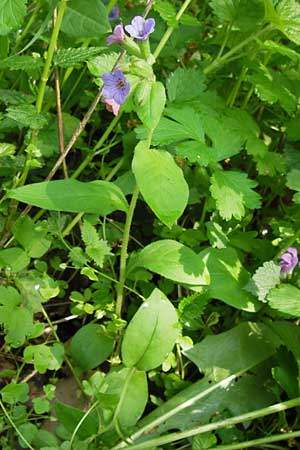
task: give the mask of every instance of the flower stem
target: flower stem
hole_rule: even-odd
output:
[[[213,447],[209,450],[236,450],[248,448],[252,448],[269,443],[278,441],[291,439],[295,438],[300,437],[300,431],[296,431],[294,432],[290,432],[278,434],[272,436],[268,436],[264,438],[259,438],[254,440],[241,442],[242,443],[238,443],[226,445],[222,445],[215,447]]]
[[[57,18],[53,29],[47,53],[47,55],[42,74],[39,86],[37,99],[36,106],[37,112],[40,113],[42,109],[46,86],[49,77],[50,69],[53,58],[58,36],[62,21],[66,8],[68,0],[61,0],[58,10],[57,14]]]

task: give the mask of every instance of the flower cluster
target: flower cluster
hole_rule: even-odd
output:
[[[298,263],[298,258],[297,249],[293,247],[289,247],[280,257],[280,261],[279,262],[281,269],[281,274],[285,276],[291,274]]]
[[[108,72],[103,74],[102,79],[104,84],[102,94],[104,101],[108,110],[113,112],[115,116],[118,114],[120,106],[123,104],[129,92],[130,88],[130,84],[126,79],[122,71],[115,69],[112,73]]]
[[[126,25],[125,29],[131,37],[141,41],[147,40],[149,36],[154,30],[155,25],[155,21],[153,18],[145,19],[141,16],[135,16],[132,21],[130,25]],[[126,39],[126,35],[122,24],[118,24],[114,29],[113,33],[107,37],[107,42],[109,45],[115,43],[122,44]]]

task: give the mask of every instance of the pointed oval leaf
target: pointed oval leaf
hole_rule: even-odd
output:
[[[177,312],[171,303],[160,290],[155,289],[147,301],[142,304],[130,322],[126,330],[122,346],[122,355],[124,363],[127,367],[133,367],[145,371],[153,369],[159,366],[166,358],[172,349],[180,332],[178,321]]]
[[[178,167],[173,158],[167,151],[152,149],[148,149],[142,141],[136,146],[132,166],[133,171],[139,188],[140,189],[144,199],[158,218],[169,227],[181,216],[188,202],[189,190],[181,169]]]
[[[161,82],[156,82],[145,80],[140,82],[136,89],[135,94],[136,112],[141,121],[150,129],[154,129],[157,125],[160,119],[165,106],[166,99],[165,88]]]
[[[209,273],[206,268],[205,259],[194,253],[191,249],[176,241],[166,239],[154,242],[145,247],[139,254],[137,264],[147,269],[179,283],[191,285],[207,285],[210,281]]]
[[[45,209],[58,211],[92,213],[106,215],[116,210],[127,211],[127,202],[121,190],[112,183],[104,181],[81,182],[73,179],[64,179],[27,185],[14,189],[9,193],[9,197],[25,203]]]

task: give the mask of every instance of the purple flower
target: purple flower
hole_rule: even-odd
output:
[[[298,263],[298,260],[297,249],[293,247],[290,247],[281,255],[279,265],[280,263],[281,270],[281,274],[284,275],[291,274]]]
[[[120,10],[119,7],[116,6],[115,8],[114,6],[109,14],[108,18],[110,21],[118,19],[120,14]]]
[[[121,44],[124,41],[125,37],[125,33],[122,24],[117,24],[114,29],[113,34],[109,35],[106,40],[108,45],[115,43]]]
[[[130,85],[121,71],[116,68],[113,73],[108,72],[103,74],[102,79],[104,83],[102,94],[105,99],[112,99],[120,105],[123,104],[130,89]]]
[[[154,31],[155,24],[155,20],[153,18],[145,19],[141,16],[135,16],[132,21],[130,25],[125,26],[125,29],[130,35],[132,37],[143,41],[147,39],[150,34]]]

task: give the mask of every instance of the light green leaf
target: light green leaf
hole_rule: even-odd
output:
[[[290,284],[284,284],[276,288],[272,289],[269,293],[267,297],[268,302],[270,307],[281,312],[294,317],[300,317],[300,290],[294,286]]]
[[[47,125],[48,121],[48,116],[44,113],[37,113],[36,108],[32,105],[28,105],[24,104],[26,105],[11,106],[7,108],[7,116],[11,119],[17,122],[20,127],[27,127],[31,128],[35,130],[42,128]]]
[[[136,264],[179,283],[191,285],[209,285],[210,277],[205,264],[206,259],[194,253],[191,249],[176,241],[167,239],[165,240],[160,240],[152,243],[147,246],[138,254],[138,258]]]
[[[73,433],[76,427],[86,413],[78,408],[77,408],[61,403],[57,401],[55,404],[55,410],[56,416],[59,421],[66,429],[69,433]],[[78,430],[77,429],[77,434],[80,439],[86,439],[91,437],[97,434],[99,425],[98,415],[94,412],[92,412],[87,415]]]
[[[79,367],[84,370],[89,370],[96,367],[106,360],[113,350],[113,339],[108,336],[101,325],[91,323],[80,328],[75,334],[72,339],[70,348],[71,356]]]
[[[22,383],[16,384],[13,382],[1,389],[0,393],[1,393],[3,401],[12,405],[18,402],[25,402],[29,399],[28,398],[29,387],[27,383]]]
[[[68,0],[67,8],[63,20],[61,29],[69,36],[75,38],[86,38],[99,37],[104,34],[109,32],[111,29],[108,19],[105,6],[101,0]]]
[[[39,70],[43,65],[42,58],[29,56],[30,55],[13,55],[0,61],[0,69],[21,70],[26,72],[35,78],[37,78],[39,74]]]
[[[14,272],[18,272],[22,270],[29,264],[30,260],[29,256],[22,249],[18,247],[13,247],[2,250],[0,250],[0,267],[5,267]]]
[[[139,188],[146,202],[161,221],[169,227],[181,216],[188,202],[189,190],[181,169],[178,167],[173,158],[167,151],[151,149],[149,150],[142,140],[136,147],[132,164],[132,169],[136,179]]]
[[[135,371],[131,376],[126,390],[126,394],[121,404],[117,418],[118,422],[123,429],[135,425],[138,420],[141,416],[147,403],[148,395],[147,378],[145,372],[139,371]],[[106,376],[97,392],[111,396],[115,396],[120,397],[122,391],[127,378],[131,370],[127,368],[122,368],[121,370],[109,372]]]
[[[274,263],[273,261],[267,261],[262,266],[258,268],[252,278],[249,282],[245,289],[255,295],[262,301],[266,301],[265,299],[270,290],[280,283],[280,273],[281,269],[279,265]]]
[[[154,4],[153,9],[158,12],[162,19],[166,22],[168,26],[174,27],[178,26],[178,23],[176,19],[176,10],[174,7],[174,5],[167,0],[156,0]]]
[[[136,88],[135,92],[135,96],[136,112],[143,124],[152,130],[156,127],[160,119],[165,106],[166,99],[165,88],[161,82],[144,80],[139,83]]]
[[[173,72],[172,72],[166,82],[168,97],[170,102],[180,103],[189,101],[193,99],[198,97],[201,92],[205,89],[205,78],[202,72],[196,69],[188,69],[178,68]]]
[[[55,65],[59,66],[64,68],[73,67],[84,62],[89,60],[90,58],[94,57],[103,51],[104,47],[90,47],[86,48],[80,47],[78,48],[62,48],[58,49],[54,56],[53,61]]]
[[[208,288],[208,291],[211,298],[218,299],[236,308],[248,311],[253,312],[261,308],[261,304],[256,300],[254,296],[247,292],[243,289],[249,280],[250,275],[242,265],[235,250],[231,248],[224,248],[220,249],[210,248],[199,253],[199,258],[206,261],[207,268],[211,278],[211,282]]]
[[[230,375],[254,366],[265,360],[273,354],[282,341],[264,324],[256,322],[243,322],[230,330],[213,336],[207,336],[199,343],[192,348],[184,352],[186,356],[194,362],[198,367],[200,371],[209,376],[211,380],[218,381]]]
[[[226,220],[230,220],[233,217],[239,220],[245,215],[245,208],[255,209],[260,207],[260,195],[252,190],[257,184],[255,181],[248,179],[245,173],[233,171],[221,171],[217,170],[211,178],[211,185],[210,190],[213,197],[216,201],[216,205],[222,218]]]
[[[16,223],[13,228],[13,234],[15,238],[23,247],[26,251],[29,256],[33,258],[39,258],[45,254],[48,250],[51,244],[51,240],[46,237],[47,231],[43,228],[42,223],[35,223],[30,217],[26,216],[20,218]]]
[[[176,310],[163,293],[156,288],[147,301],[142,304],[130,322],[125,332],[122,347],[122,356],[124,363],[127,367],[134,367],[140,370],[146,371],[151,370],[159,366],[166,358],[172,349],[180,332]]]
[[[45,398],[41,397],[35,397],[37,398],[33,398],[32,403],[33,401],[34,410],[36,414],[43,414],[50,411],[51,406],[49,401]]]
[[[48,370],[58,370],[61,366],[63,362],[64,356],[64,347],[58,343],[54,343],[51,347],[45,344],[31,345],[26,347],[24,351],[24,361],[28,363],[33,363],[36,370],[41,373],[45,373],[47,369]]]
[[[70,179],[52,181],[37,183],[20,187],[9,192],[9,197],[41,208],[58,211],[78,212],[93,213],[106,215],[116,210],[127,211],[127,202],[123,194],[119,188],[112,183],[103,181],[82,182]]]
[[[287,175],[287,180],[286,185],[289,189],[297,191],[300,191],[300,170],[298,169],[292,169]]]
[[[11,31],[17,29],[21,24],[24,17],[26,13],[26,6],[27,0],[0,0],[0,35],[7,35]]]
[[[228,22],[232,24],[237,28],[241,29],[243,32],[254,29],[263,21],[265,12],[263,0],[211,0],[210,4],[214,10],[215,13],[219,18],[222,21]]]
[[[293,42],[299,45],[300,43],[300,5],[297,1],[293,0],[282,0],[279,4],[276,10],[276,16],[273,12],[271,19],[273,24]]]

